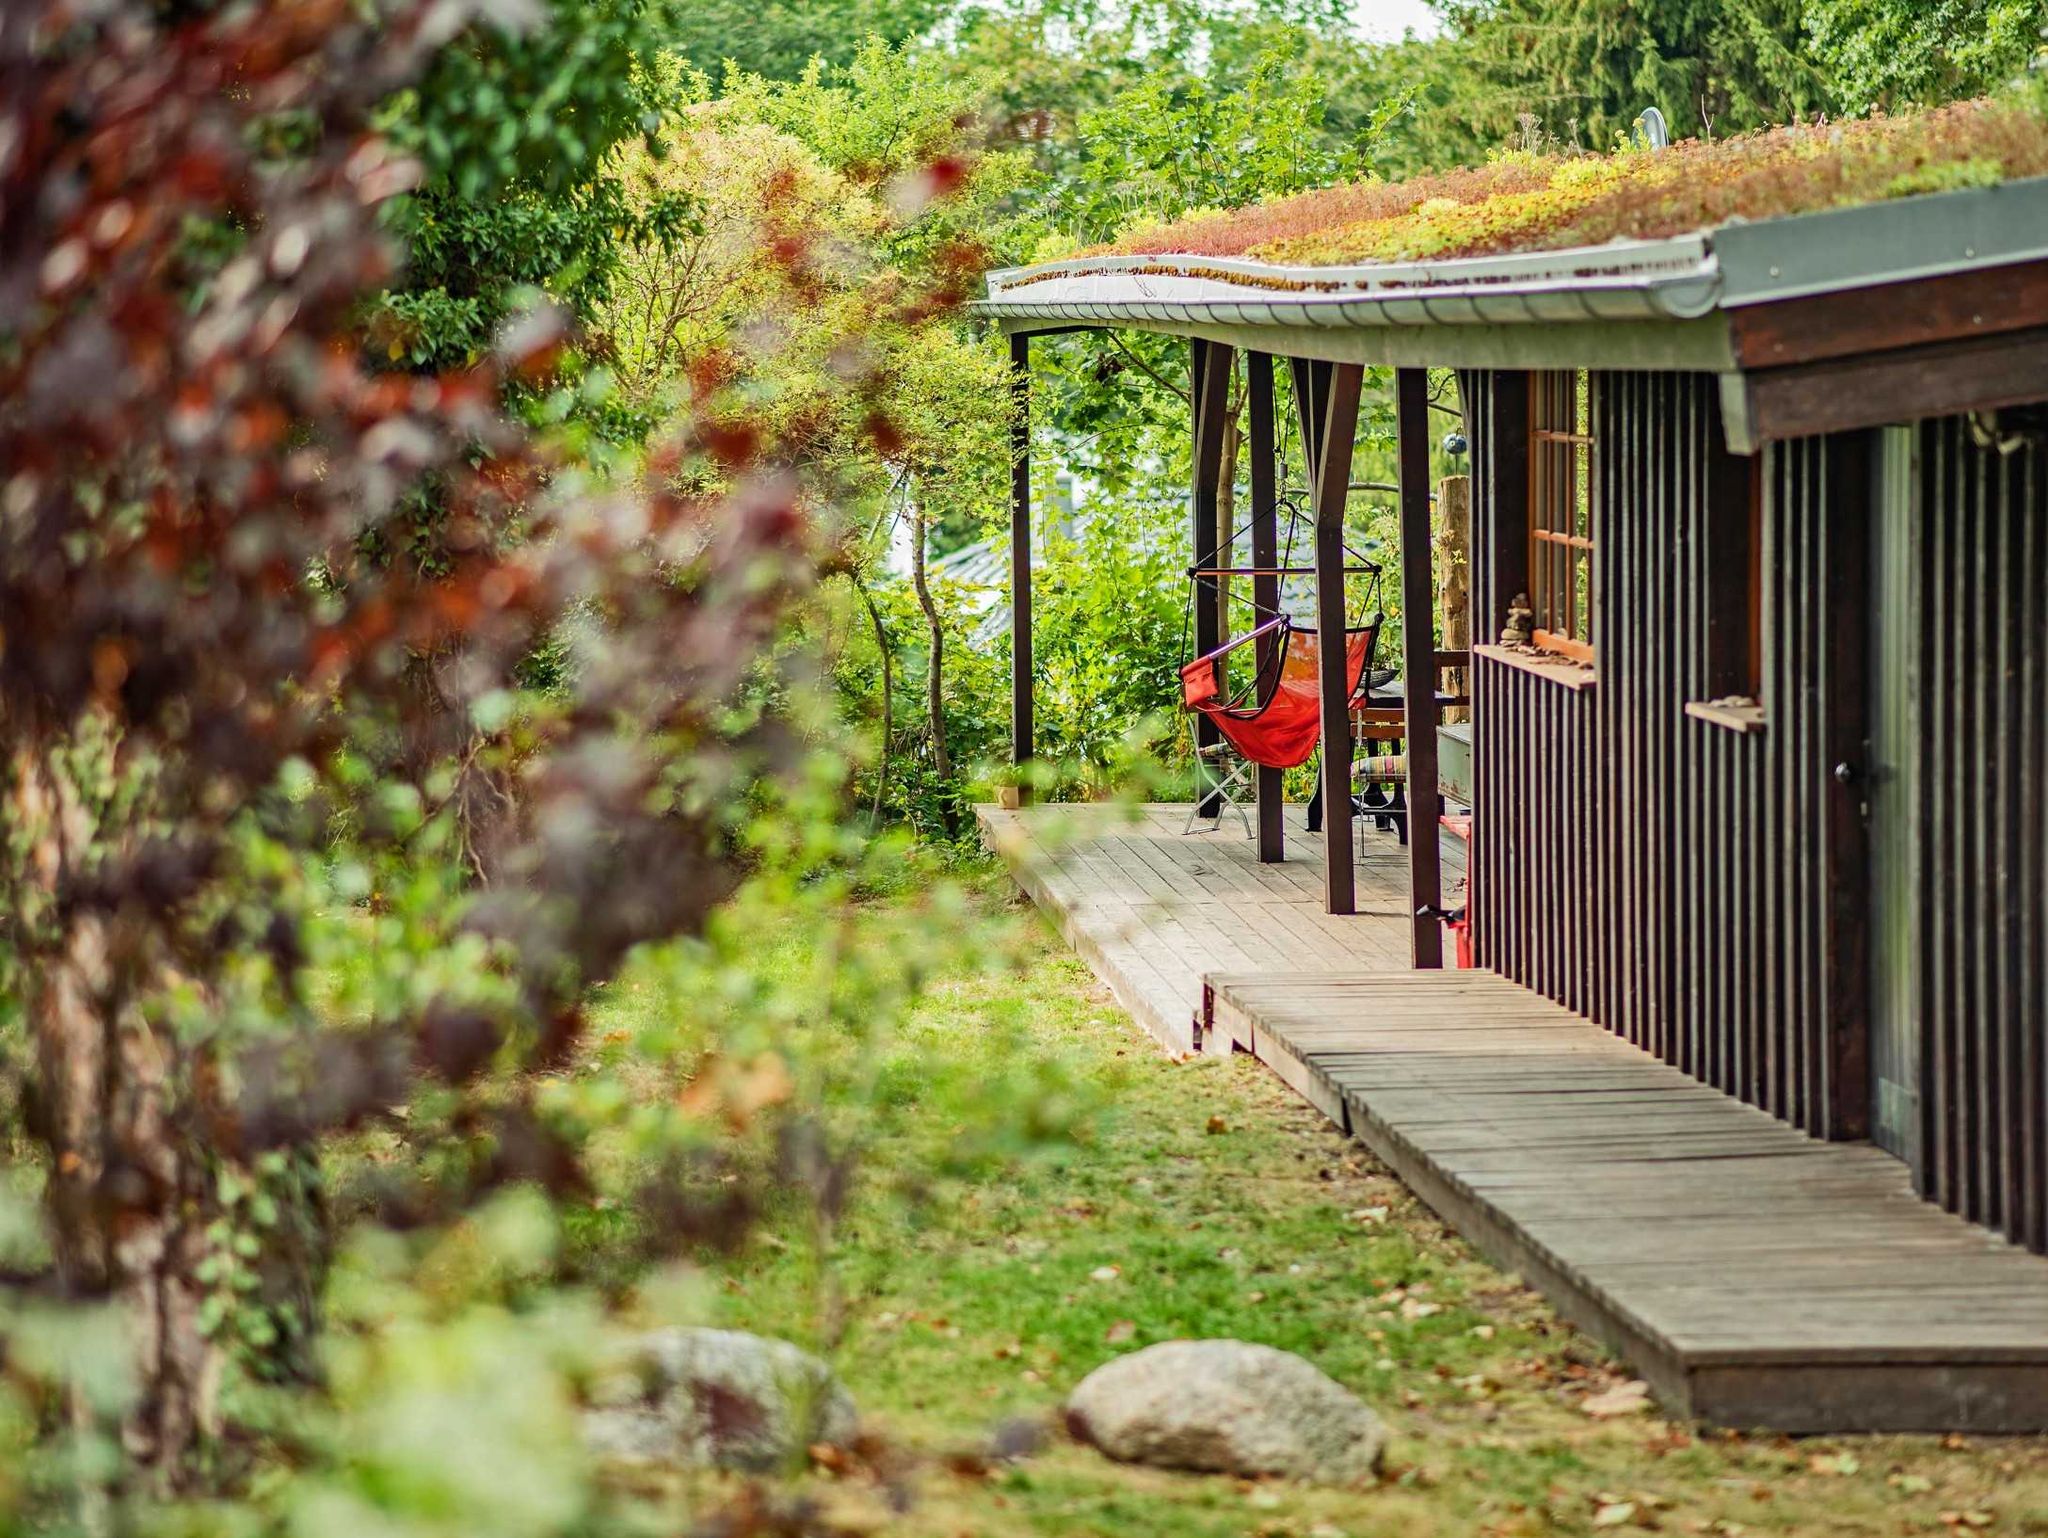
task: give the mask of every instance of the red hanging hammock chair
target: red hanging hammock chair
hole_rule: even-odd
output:
[[[1180,671],[1185,707],[1208,716],[1243,757],[1263,767],[1288,770],[1311,759],[1320,740],[1319,635],[1313,630],[1297,628],[1289,617],[1281,614],[1220,648],[1183,666]],[[1369,690],[1367,665],[1375,650],[1380,621],[1376,615],[1370,624],[1346,631],[1345,686],[1349,707],[1362,705]],[[1276,635],[1271,661],[1245,691],[1233,700],[1224,695],[1222,665],[1229,652]]]

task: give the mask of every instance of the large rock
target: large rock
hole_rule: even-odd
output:
[[[1113,1360],[1087,1376],[1071,1393],[1065,1410],[1072,1434],[1117,1460],[1173,1468],[1349,1485],[1371,1482],[1380,1464],[1387,1436],[1382,1422],[1361,1400],[1304,1359],[1271,1347],[1227,1339],[1162,1343]]]
[[[844,1445],[857,1431],[856,1405],[825,1362],[787,1342],[735,1331],[676,1327],[654,1333],[640,1341],[633,1369],[600,1387],[584,1417],[584,1435],[595,1453],[607,1458],[702,1465],[765,1473],[798,1462],[812,1444]]]

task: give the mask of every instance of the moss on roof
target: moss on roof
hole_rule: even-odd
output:
[[[1962,103],[1916,115],[1791,127],[1715,141],[1683,141],[1657,152],[1628,148],[1609,155],[1510,152],[1482,166],[1395,183],[1368,181],[1133,231],[1105,252],[1245,257],[1291,265],[1329,265],[1475,256],[1599,245],[1619,238],[1659,238],[1712,228],[1739,218],[1758,220],[2048,174],[2048,117],[2030,100],[2002,99]]]

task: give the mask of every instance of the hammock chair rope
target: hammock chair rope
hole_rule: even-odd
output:
[[[1266,768],[1294,768],[1312,758],[1320,739],[1320,635],[1297,626],[1284,609],[1231,593],[1260,619],[1252,630],[1181,666],[1183,703],[1191,711],[1208,717],[1243,757]],[[1370,665],[1384,617],[1377,608],[1382,569],[1345,545],[1342,575],[1370,574],[1365,603],[1375,607],[1363,623],[1346,627],[1345,696],[1355,707],[1369,689]],[[1289,514],[1286,550],[1278,567],[1234,567],[1216,559],[1221,550],[1209,552],[1209,563],[1189,567],[1190,587],[1183,620],[1182,653],[1186,656],[1196,596],[1202,580],[1239,575],[1285,575],[1291,572],[1296,525],[1303,515],[1291,499],[1283,500]],[[1224,666],[1231,652],[1269,637],[1276,639],[1248,684],[1233,697],[1225,693]],[[1237,530],[1223,548],[1234,551],[1241,530]]]

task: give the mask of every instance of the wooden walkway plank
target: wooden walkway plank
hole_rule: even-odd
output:
[[[1333,917],[1321,912],[1321,839],[1290,826],[1286,864],[1266,867],[1236,824],[1183,837],[1186,807],[981,809],[983,829],[1023,886],[1143,1026],[1172,1051],[1186,1051],[1205,996],[1212,1002],[1214,1050],[1238,1042],[1389,1164],[1416,1194],[1498,1263],[1545,1291],[1564,1314],[1628,1358],[1675,1415],[1796,1432],[1945,1429],[2004,1433],[2048,1429],[2048,1262],[1920,1199],[1903,1165],[1867,1144],[1821,1143],[1706,1086],[1611,1033],[1490,973],[1409,971],[1406,865],[1393,839],[1368,831],[1356,869],[1360,915]],[[1446,847],[1446,882],[1463,871]]]
[[[1211,979],[1211,986],[1253,1017],[1256,1040],[1341,1087],[1346,1123],[1438,1210],[1497,1259],[1520,1270],[1581,1324],[1627,1353],[1674,1410],[1712,1420],[1802,1432],[1857,1429],[2042,1430],[2048,1419],[2047,1262],[1920,1200],[1904,1166],[1866,1145],[1824,1144],[1710,1089],[1567,1011],[1521,995],[1514,1026],[1493,1019],[1494,1003],[1520,993],[1496,978],[1416,973],[1394,978],[1293,979],[1285,986]],[[1499,1076],[1473,1064],[1474,1047],[1502,1062],[1557,1062],[1523,1095],[1503,1094]],[[1602,1106],[1571,1087],[1584,1073],[1617,1073],[1635,1088],[1631,1099]]]

